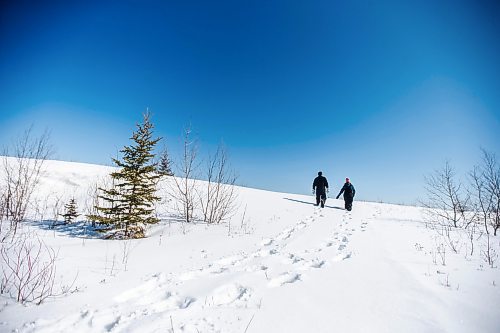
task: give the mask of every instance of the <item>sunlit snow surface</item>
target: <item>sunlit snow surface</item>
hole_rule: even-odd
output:
[[[440,236],[426,225],[420,208],[354,201],[353,212],[345,211],[341,200],[328,199],[324,210],[312,205],[314,198],[309,196],[270,192],[238,187],[239,208],[229,223],[211,226],[202,223],[182,224],[175,214],[175,200],[165,198],[159,205],[161,223],[149,229],[146,239],[124,241],[102,240],[82,229],[81,224],[51,229],[51,210],[58,201],[65,203],[73,195],[76,199],[81,214],[88,205],[88,186],[108,174],[112,168],[78,163],[48,161],[36,198],[45,208],[43,222],[40,218],[23,226],[23,232],[33,231],[58,252],[56,290],[69,286],[72,293],[48,299],[41,306],[17,304],[5,295],[0,298],[0,331],[39,332],[347,332],[500,332],[500,269],[487,266],[480,254],[483,240],[477,241],[474,256],[467,255],[467,239],[463,238],[459,253],[446,249],[445,266],[436,256],[436,249],[441,243]],[[160,184],[160,194],[165,195],[169,180]],[[493,245],[500,254],[499,237],[494,237]],[[363,184],[355,184],[358,191],[363,192]]]

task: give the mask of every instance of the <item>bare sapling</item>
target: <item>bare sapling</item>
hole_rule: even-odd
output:
[[[477,223],[472,223],[465,229],[467,234],[468,246],[469,244],[471,248],[467,247],[466,252],[466,256],[468,255],[473,256],[475,248],[474,244],[477,239],[481,237],[483,233],[479,232],[478,233]]]
[[[436,249],[437,255],[438,255],[442,266],[446,266],[446,246],[442,243],[438,245]]]
[[[6,192],[2,183],[0,179],[0,241],[4,239],[3,235],[5,231],[4,224],[6,213]]]
[[[12,148],[5,147],[3,153],[2,165],[0,166],[3,172],[2,187],[2,207],[1,211],[2,215],[1,219],[10,220],[10,228],[9,232],[14,236],[17,231],[19,223],[25,219],[29,205],[31,204],[32,196],[40,180],[45,162],[51,154],[52,149],[49,143],[49,135],[46,130],[40,137],[34,137],[31,126],[14,143]]]
[[[442,236],[436,235],[435,235],[431,238],[433,238],[434,246],[430,253],[434,264],[438,266],[438,259],[442,266],[446,266],[446,246],[442,241]]]
[[[88,190],[89,197],[85,204],[86,218],[91,221],[91,224],[93,228],[99,227],[98,231],[106,232],[113,229],[113,215],[115,213],[120,202],[119,194],[115,179],[108,175],[100,179],[93,184],[91,186]],[[107,196],[103,195],[101,192],[107,189],[110,189]],[[101,214],[100,210],[106,210]]]
[[[463,220],[466,207],[466,200],[462,199],[462,184],[456,180],[456,173],[448,161],[441,170],[437,170],[432,174],[425,178],[425,188],[427,195],[427,200],[421,203],[427,210],[428,215],[432,223],[442,225],[451,226],[455,228],[459,227]]]
[[[443,240],[446,244],[454,253],[458,253],[459,252],[459,248],[461,244],[460,234],[461,230],[457,229],[452,229],[452,227],[448,226],[443,226],[442,228],[442,232]]]
[[[99,206],[99,181],[97,181],[90,184],[87,189],[87,193],[85,197],[84,206],[83,211],[84,209],[84,214],[86,217],[91,216],[96,216],[98,213],[97,209],[95,208]],[[95,220],[91,220],[91,225],[94,229],[95,228],[97,224]]]
[[[486,262],[492,267],[496,261],[497,255],[492,243],[492,237],[490,229],[492,226],[492,220],[494,216],[492,212],[494,205],[494,198],[493,194],[487,190],[487,183],[484,170],[476,165],[470,173],[470,177],[475,197],[476,206],[478,211],[478,216],[484,229],[486,240],[484,248],[481,253]]]
[[[203,221],[209,224],[218,224],[228,219],[234,212],[236,208],[236,204],[237,194],[234,186],[237,178],[234,172],[230,168],[228,161],[228,156],[226,150],[221,144],[214,155],[210,156],[207,164],[206,175],[207,180],[205,189],[199,194],[203,217]]]
[[[52,207],[52,227],[55,227],[59,225],[59,218],[64,216],[61,213],[62,208],[63,204],[62,197],[61,195],[56,195],[53,202]]]
[[[132,240],[124,240],[121,245],[122,247],[122,263],[124,267],[124,271],[127,271],[128,266],[128,262],[130,255],[132,247]]]
[[[112,178],[108,175],[108,176],[98,178],[88,186],[86,198],[84,202],[84,216],[89,219],[93,228],[96,228],[98,222],[94,219],[90,218],[99,214],[97,207],[103,207],[106,203],[100,196],[100,188],[113,188],[113,182]]]
[[[490,234],[486,234],[486,243],[481,251],[481,253],[482,257],[487,264],[491,267],[495,267],[495,264],[498,258],[498,254],[493,244],[493,238]]]
[[[183,139],[183,153],[180,162],[176,164],[178,171],[177,173],[178,177],[172,177],[173,179],[169,193],[178,204],[177,208],[180,215],[184,222],[188,223],[193,221],[195,208],[196,208],[195,195],[195,188],[196,182],[195,178],[198,167],[197,160],[198,150],[197,141],[192,139],[192,131],[190,127],[188,127],[184,130]]]
[[[495,155],[483,149],[482,173],[484,184],[484,190],[487,194],[487,196],[491,201],[489,212],[490,218],[490,224],[492,228],[494,236],[496,236],[499,228],[500,228],[500,165],[497,161]]]
[[[46,220],[50,210],[52,206],[52,195],[45,195],[43,199],[39,201],[35,208],[35,219],[42,222]]]
[[[247,205],[245,205],[245,207],[244,211],[242,215],[240,226],[240,231],[241,229],[242,234],[249,234],[253,232],[253,228],[250,225],[250,221],[246,216],[247,209]]]
[[[46,299],[54,295],[54,284],[56,273],[56,265],[57,253],[36,236],[25,234],[21,234],[14,239],[11,243],[2,243],[0,247],[2,272],[1,291],[4,294],[8,294],[17,301],[21,303],[26,303],[31,302],[36,304],[40,304]]]
[[[479,166],[475,166],[469,175],[470,175],[471,182],[475,197],[475,201],[476,209],[478,212],[478,216],[483,225],[485,233],[488,234],[490,233],[490,222],[491,214],[490,214],[493,203],[492,196],[486,189],[486,184],[484,174]]]

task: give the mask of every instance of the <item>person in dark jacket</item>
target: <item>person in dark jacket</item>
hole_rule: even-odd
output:
[[[350,182],[349,178],[346,178],[346,181],[336,198],[337,199],[339,198],[342,193],[344,193],[345,209],[351,212],[352,208],[353,199],[355,195],[355,189],[353,185]]]
[[[320,205],[320,203],[323,209],[326,201],[326,193],[328,190],[328,182],[326,178],[327,177],[322,176],[322,171],[318,171],[318,176],[314,179],[312,187],[313,187],[313,191],[316,195],[316,206]]]

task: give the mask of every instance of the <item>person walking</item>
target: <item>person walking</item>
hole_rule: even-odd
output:
[[[355,189],[353,185],[351,183],[349,178],[346,178],[346,181],[336,198],[337,199],[339,198],[342,193],[344,193],[345,209],[351,212],[352,208],[353,199],[355,195]]]
[[[316,206],[319,206],[320,204],[323,209],[326,201],[326,194],[328,191],[328,183],[327,178],[323,176],[321,171],[318,171],[318,176],[314,179],[312,187],[313,187],[313,195],[315,192],[316,196]]]

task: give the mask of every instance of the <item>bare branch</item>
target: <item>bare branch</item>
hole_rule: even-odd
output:
[[[6,220],[10,221],[10,228],[9,232],[13,235],[17,233],[18,224],[26,218],[27,210],[31,203],[32,196],[41,178],[44,163],[52,153],[52,148],[49,142],[49,134],[47,130],[40,137],[34,137],[32,127],[29,127],[14,143],[11,151],[8,147],[4,147],[3,157],[1,166],[3,175],[0,188],[2,192],[0,195],[2,202],[0,205],[0,220]],[[4,230],[0,230],[4,234],[3,239],[6,237]]]

